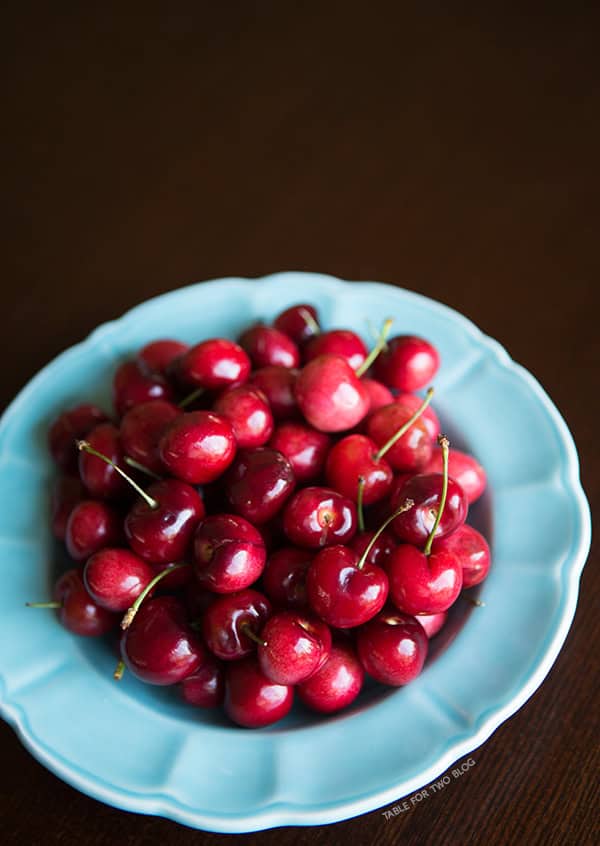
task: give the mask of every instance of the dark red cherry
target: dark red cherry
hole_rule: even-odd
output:
[[[279,512],[295,487],[295,478],[290,462],[279,452],[267,447],[261,447],[254,449],[240,450],[224,481],[226,495],[232,509],[254,524],[258,525],[268,522]]]
[[[96,602],[103,607],[115,612],[123,612],[127,610],[152,580],[155,574],[151,566],[126,548],[104,548],[89,558],[84,569],[84,582],[89,593]]]
[[[359,480],[364,479],[363,503],[367,506],[383,499],[388,495],[392,484],[393,472],[386,458],[377,458],[378,446],[369,438],[360,434],[348,435],[336,443],[331,449],[327,457],[325,472],[327,482],[332,488],[350,499],[357,500]]]
[[[369,399],[369,411],[372,412],[395,401],[394,397],[389,389],[384,385],[376,380],[368,378],[362,378],[362,383],[367,392]]]
[[[53,421],[48,432],[48,446],[53,459],[60,468],[69,473],[76,473],[78,466],[78,453],[76,441],[84,437],[95,427],[100,423],[107,422],[108,418],[103,410],[92,404],[81,404],[62,413]]]
[[[260,324],[251,327],[240,336],[239,343],[248,354],[255,368],[259,368],[271,366],[282,366],[288,368],[297,368],[300,362],[300,355],[297,346],[291,338],[276,328]]]
[[[127,483],[112,465],[94,455],[82,450],[79,455],[79,471],[81,479],[86,488],[93,497],[104,499],[115,499],[122,498],[128,491]],[[122,468],[125,466],[123,460],[124,456],[118,428],[111,423],[101,423],[88,433],[86,440],[90,447],[106,456],[112,462]]]
[[[313,359],[300,371],[295,384],[295,394],[297,403],[306,420],[316,429],[326,432],[336,432],[351,428],[358,424],[368,413],[370,400],[367,391],[346,360],[339,356],[323,355]]]
[[[191,620],[195,620],[203,616],[208,607],[218,598],[218,595],[200,585],[196,579],[194,573],[194,578],[185,585],[183,592],[183,600]],[[185,571],[184,567],[181,571]]]
[[[312,338],[305,346],[303,350],[304,360],[308,362],[322,355],[335,355],[344,358],[352,370],[357,370],[367,358],[368,351],[364,343],[357,334],[349,330],[340,329],[324,332]]]
[[[430,436],[424,421],[420,418],[415,420],[405,433],[385,453],[386,460],[393,469],[401,472],[418,471],[429,461],[433,449]],[[370,415],[366,423],[366,433],[379,450],[385,446],[413,415],[414,410],[395,402],[387,406],[380,408]]]
[[[179,567],[179,562],[166,562],[168,563],[151,564],[152,569],[155,576],[167,570],[169,574],[164,577],[157,586],[157,592],[164,592],[168,593],[180,591],[186,587],[191,583],[195,584],[194,572],[191,566]]]
[[[267,560],[262,576],[262,585],[264,591],[276,608],[306,608],[308,603],[306,593],[306,574],[314,556],[309,550],[290,547],[282,547],[273,552]]]
[[[297,492],[286,505],[283,516],[283,525],[285,534],[294,545],[316,549],[333,544],[348,543],[356,532],[357,518],[356,508],[353,502],[335,491],[320,487],[308,487]]]
[[[188,625],[184,606],[174,596],[161,596],[144,602],[121,639],[121,652],[123,661],[130,672],[138,678],[150,684],[161,685],[176,684],[195,672],[204,662],[206,654],[199,638]]]
[[[359,657],[364,669],[376,680],[386,685],[399,686],[407,684],[419,675],[423,667],[428,652],[428,640],[424,630],[414,617],[402,613],[385,610],[360,629],[357,633],[356,644]]]
[[[53,535],[59,540],[65,540],[67,522],[72,510],[80,501],[86,497],[87,493],[79,478],[72,476],[61,476],[54,483],[51,495],[51,526]]]
[[[318,316],[316,308],[308,304],[297,304],[286,309],[277,316],[273,323],[274,327],[288,336],[298,345],[302,345],[310,338],[320,332]]]
[[[453,448],[449,455],[449,476],[459,483],[467,499],[468,504],[475,502],[482,494],[486,486],[486,475],[482,466],[471,456]],[[426,473],[442,473],[442,451],[437,447],[422,471]]]
[[[185,678],[181,683],[181,692],[184,700],[188,703],[197,707],[210,708],[223,704],[225,684],[224,679],[224,668],[217,659],[207,656],[203,664],[193,673]]]
[[[243,518],[236,515],[219,514],[207,517],[198,526],[194,541],[195,569],[197,578],[201,585],[217,593],[229,593],[238,591],[251,585],[261,575],[266,559],[266,551],[262,537],[256,528]]]
[[[151,484],[147,490],[147,494],[154,502],[154,506],[144,499],[136,501],[126,516],[124,526],[127,539],[133,551],[145,560],[156,564],[174,562],[184,558],[190,548],[195,530],[205,513],[202,499],[196,490],[188,484],[175,479],[167,479]]]
[[[258,644],[257,653],[259,664],[262,671],[270,680],[279,684],[296,684],[308,678],[322,665],[329,655],[331,648],[331,633],[327,625],[316,617],[302,611],[292,610],[277,613],[268,619],[260,633],[263,643]]]
[[[103,501],[86,499],[81,501],[72,509],[66,527],[65,540],[68,553],[76,561],[83,561],[104,547],[120,543],[123,537],[122,518],[118,511]]]
[[[292,422],[287,422],[278,426],[273,434],[269,443],[270,447],[280,452],[287,458],[291,465],[296,479],[299,483],[313,482],[318,480],[322,473],[331,443],[330,436],[305,424]]]
[[[427,555],[411,544],[400,544],[390,555],[386,568],[389,580],[390,599],[399,610],[412,615],[440,613],[447,610],[456,600],[462,587],[462,569],[458,560],[454,554],[442,551]]]
[[[391,338],[387,343],[387,348],[382,351],[374,365],[375,377],[389,387],[404,392],[411,392],[419,390],[431,382],[439,367],[440,361],[438,352],[429,342],[421,338],[414,336],[405,335]]]
[[[462,569],[462,585],[465,590],[480,583],[487,577],[491,563],[491,555],[489,545],[483,536],[475,529],[467,524],[463,524],[450,534],[433,542],[432,549],[435,553],[443,551],[451,553],[457,557]]]
[[[391,502],[392,511],[408,499],[413,500],[414,506],[397,517],[392,524],[393,531],[402,541],[419,546],[425,543],[433,527],[441,498],[443,483],[443,475],[434,473],[416,475],[409,478],[398,488]],[[468,508],[467,500],[459,484],[449,478],[446,504],[434,537],[439,538],[449,534],[465,521]]]
[[[361,689],[364,678],[364,671],[351,645],[339,640],[333,643],[329,656],[322,666],[308,679],[298,685],[297,689],[300,700],[308,707],[315,711],[322,713],[332,713],[350,705],[357,697]]]
[[[125,413],[120,425],[121,444],[125,454],[154,473],[159,475],[165,473],[165,467],[159,455],[159,442],[166,428],[182,412],[173,404],[165,400],[155,400],[150,402],[138,404]]]
[[[212,407],[214,412],[228,419],[232,427],[238,447],[243,448],[260,447],[267,443],[273,432],[274,423],[270,407],[266,397],[260,390],[247,385],[228,389],[219,396]]]
[[[366,559],[367,562],[378,566],[385,570],[388,559],[393,549],[397,546],[398,542],[396,538],[391,532],[385,530],[379,534],[370,549]],[[371,542],[376,532],[371,530],[357,533],[350,543],[350,547],[360,558]]]
[[[250,657],[228,665],[226,673],[225,711],[232,721],[243,727],[254,728],[262,727],[278,721],[288,714],[293,704],[293,686],[279,685],[268,680],[261,671],[255,657]]]
[[[233,460],[236,450],[235,438],[231,424],[225,417],[206,411],[196,411],[181,414],[168,425],[160,441],[159,452],[161,460],[171,473],[178,478],[193,485],[206,484],[218,478],[229,466]]]
[[[88,593],[84,585],[80,568],[69,570],[60,576],[55,585],[52,602],[28,603],[29,607],[40,608],[56,608],[59,619],[62,625],[72,633],[83,636],[99,636],[105,634],[118,626],[119,617],[97,604]]]
[[[249,357],[239,345],[229,340],[221,338],[205,340],[190,349],[180,358],[177,368],[179,379],[191,386],[195,386],[210,390],[220,390],[233,385],[244,383],[248,378],[251,366]]]
[[[264,595],[253,589],[246,589],[238,592],[219,597],[209,606],[204,615],[202,626],[204,639],[210,651],[218,658],[225,661],[237,660],[256,651],[259,633],[271,612],[270,603]]]
[[[436,440],[441,431],[441,425],[438,417],[430,404],[423,410],[421,420],[425,425],[433,442]],[[396,396],[394,401],[407,408],[413,413],[419,409],[423,402],[423,398],[415,394],[409,393],[401,393]]]
[[[113,382],[113,402],[118,415],[122,416],[128,410],[136,405],[153,400],[170,400],[174,398],[173,390],[164,377],[159,373],[150,370],[144,363],[137,360],[130,360],[121,364],[115,372]]]
[[[300,413],[295,397],[294,388],[299,371],[294,368],[288,368],[281,366],[271,366],[258,369],[251,376],[249,384],[263,392],[268,400],[275,421],[282,421],[298,417]]]
[[[447,612],[441,612],[436,614],[420,615],[415,618],[423,628],[429,640],[438,633],[446,622],[448,616]]]
[[[139,350],[137,357],[149,370],[161,373],[166,376],[170,366],[189,349],[189,345],[180,341],[171,339],[158,339],[147,344]]]

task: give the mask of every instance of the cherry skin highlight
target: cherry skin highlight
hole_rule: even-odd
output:
[[[235,456],[236,446],[233,430],[229,421],[220,415],[205,411],[196,411],[181,414],[169,424],[160,441],[159,450],[161,460],[171,473],[178,478],[193,485],[206,484],[215,480],[228,468]]]
[[[124,612],[129,608],[154,577],[155,573],[149,564],[125,548],[104,548],[89,558],[84,569],[84,580],[86,588],[96,603],[113,612]]]
[[[390,388],[405,392],[411,392],[421,389],[431,382],[439,368],[440,360],[436,349],[427,341],[416,336],[405,335],[391,338],[387,343],[387,349],[384,349],[374,364],[374,372],[376,378]]]
[[[274,327],[259,324],[249,328],[241,335],[239,340],[240,344],[249,356],[255,368],[274,366],[282,366],[288,368],[297,368],[300,362],[300,354],[297,346],[290,337]]]
[[[322,666],[308,679],[297,686],[298,698],[309,708],[320,713],[332,713],[340,710],[350,705],[356,698],[360,692],[364,678],[364,672],[363,668],[350,644],[339,640],[333,643],[329,656]]]
[[[399,612],[383,611],[379,615],[369,622],[358,631],[356,643],[359,657],[364,669],[376,680],[386,685],[399,686],[407,684],[419,675],[423,667],[428,649],[428,640],[424,630],[414,617]]]
[[[76,561],[83,561],[104,547],[118,544],[123,538],[122,518],[118,511],[103,501],[86,499],[81,501],[72,509],[66,526],[65,541],[68,553]]]
[[[318,549],[324,546],[349,542],[356,532],[357,518],[356,507],[351,500],[330,489],[319,487],[306,487],[294,494],[286,506],[283,515],[283,528],[288,539],[296,546]]]
[[[221,514],[207,517],[199,525],[196,532],[194,542],[195,573],[200,585],[217,593],[231,593],[248,587],[255,582],[262,572],[266,559],[266,552],[263,538],[255,527],[239,515]]]
[[[265,445],[271,436],[274,428],[273,417],[266,397],[261,391],[247,385],[228,389],[219,396],[213,406],[213,412],[228,419],[232,427],[238,447],[243,448],[259,447]]]
[[[263,627],[259,637],[264,641],[257,648],[257,654],[260,667],[265,676],[277,684],[296,684],[308,678],[322,665],[329,655],[331,648],[331,633],[327,625],[316,617],[301,611],[282,611],[269,618]]]
[[[429,615],[420,615],[415,618],[423,628],[429,640],[438,633],[446,622],[448,615],[446,611]]]
[[[450,534],[433,542],[432,551],[437,552],[445,551],[453,554],[457,557],[462,569],[462,587],[466,589],[481,583],[487,577],[491,564],[491,555],[489,545],[483,536],[475,529],[467,524],[463,524]]]
[[[159,442],[167,427],[181,412],[174,404],[165,400],[154,400],[135,406],[125,413],[121,421],[120,428],[121,445],[125,454],[155,474],[164,474],[166,469],[159,455]]]
[[[321,477],[331,444],[330,436],[302,423],[289,422],[278,425],[269,443],[270,447],[280,452],[287,458],[291,465],[297,482],[302,484],[316,481]]]
[[[336,432],[353,428],[365,417],[369,410],[370,402],[368,392],[345,359],[339,356],[323,355],[313,359],[300,371],[295,384],[295,397],[302,414],[313,427],[323,432]]]
[[[224,487],[227,499],[232,509],[255,525],[261,525],[272,519],[281,509],[295,488],[295,477],[290,462],[279,452],[266,446],[254,449],[240,450],[224,481]]]
[[[266,678],[260,669],[256,658],[253,656],[228,665],[226,672],[226,689],[224,707],[227,714],[232,721],[243,727],[252,728],[262,727],[278,721],[288,714],[293,704],[294,687],[286,685],[277,685]]]
[[[238,592],[218,597],[207,609],[204,616],[202,626],[204,640],[211,653],[221,660],[234,661],[251,654],[256,651],[259,632],[271,613],[271,605],[264,595],[253,589],[246,589]]]
[[[60,414],[52,423],[48,432],[48,446],[52,457],[58,466],[66,472],[72,474],[77,472],[78,464],[78,453],[76,441],[87,436],[90,431],[100,423],[109,422],[107,416],[103,410],[92,404],[87,403],[78,405]]]

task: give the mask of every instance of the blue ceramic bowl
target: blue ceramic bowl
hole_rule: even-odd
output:
[[[497,344],[455,311],[415,294],[377,283],[347,283],[317,274],[285,273],[258,280],[225,279],[184,288],[152,300],[96,330],[88,339],[59,356],[31,381],[7,410],[0,425],[0,554],[2,581],[0,597],[0,709],[33,754],[53,772],[85,793],[123,809],[161,815],[194,827],[225,832],[243,832],[275,826],[330,823],[380,807],[426,784],[480,744],[531,696],[548,672],[563,643],[575,611],[579,577],[590,545],[590,512],[579,481],[577,453],[567,427],[540,385]],[[86,398],[109,407],[110,377],[118,361],[152,338],[174,336],[189,342],[216,335],[234,336],[254,318],[270,319],[285,306],[301,300],[316,303],[326,327],[345,326],[365,334],[367,317],[376,323],[393,315],[394,331],[421,334],[438,346],[443,364],[436,380],[436,408],[454,441],[476,455],[488,471],[489,491],[470,517],[491,539],[494,567],[481,589],[483,609],[458,602],[447,632],[438,638],[422,675],[405,689],[366,688],[353,709],[328,720],[296,708],[285,721],[267,729],[248,731],[229,725],[221,715],[201,713],[179,701],[174,691],[145,686],[126,674],[120,685],[111,679],[115,656],[105,644],[76,638],[61,628],[53,613],[25,609],[25,601],[49,596],[55,549],[48,525],[48,489],[54,473],[44,445],[48,423],[61,410]]]

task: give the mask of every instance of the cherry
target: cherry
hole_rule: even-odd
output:
[[[429,640],[438,633],[446,622],[448,615],[446,611],[434,614],[426,615],[420,615],[416,618],[424,630]]]
[[[387,562],[391,553],[397,545],[397,539],[388,531],[382,531],[376,538],[367,555],[366,561],[371,564],[377,565],[385,570]],[[360,557],[366,551],[377,532],[372,531],[363,531],[356,534],[350,544],[350,548]]]
[[[317,311],[314,306],[307,304],[297,304],[286,309],[277,316],[273,323],[274,327],[288,336],[298,345],[304,344],[309,338],[319,334],[321,330],[319,324]]]
[[[184,700],[188,703],[197,707],[208,708],[215,707],[223,703],[224,695],[224,670],[220,662],[208,655],[203,664],[194,672],[181,681],[181,692]]]
[[[363,501],[366,506],[385,498],[392,486],[393,472],[388,462],[378,456],[378,446],[369,438],[360,434],[348,435],[335,444],[328,454],[325,472],[327,482],[331,487],[350,499],[357,500],[359,480],[364,481]]]
[[[395,686],[405,685],[419,675],[423,667],[428,649],[428,640],[425,631],[415,618],[406,614],[385,610],[358,631],[356,641],[357,650],[361,662],[366,671],[376,680],[384,684]]]
[[[201,585],[217,593],[229,593],[243,589],[255,582],[262,572],[266,558],[266,552],[263,540],[257,529],[242,517],[226,514],[208,516],[197,527],[194,542],[195,570],[197,578]]]
[[[232,509],[256,525],[268,522],[279,512],[295,487],[295,478],[290,462],[279,451],[266,447],[260,447],[254,449],[240,450],[224,481],[226,495]]]
[[[56,481],[53,487],[51,497],[51,526],[53,535],[59,540],[65,540],[67,522],[72,510],[86,495],[86,491],[79,478],[68,476],[61,476]]]
[[[232,426],[225,417],[206,411],[197,411],[179,414],[167,427],[159,442],[159,452],[161,460],[172,474],[183,481],[196,485],[205,484],[217,478],[229,467],[235,455],[236,445]]]
[[[389,340],[386,348],[378,358],[374,368],[376,378],[391,388],[406,392],[412,392],[420,389],[430,382],[438,370],[440,361],[438,352],[429,342],[421,338],[414,336],[404,335],[395,337]]]
[[[475,502],[486,488],[486,475],[482,466],[471,456],[454,449],[449,456],[449,474],[461,487],[466,497],[468,504]],[[423,469],[424,473],[441,473],[443,461],[441,450],[436,449]]]
[[[79,445],[84,442],[78,440],[77,445],[81,451],[79,457],[79,471],[81,479],[86,488],[93,497],[104,499],[113,499],[122,498],[127,491],[127,485],[118,469],[123,463],[123,451],[119,431],[116,426],[111,423],[101,423],[90,431],[85,442],[90,449],[83,450]]]
[[[340,329],[327,331],[313,337],[303,348],[304,360],[308,362],[322,355],[334,355],[343,357],[352,370],[356,370],[363,364],[367,357],[368,351],[362,339],[355,333],[349,330]]]
[[[261,671],[255,657],[251,657],[231,664],[226,669],[226,687],[224,707],[229,718],[240,726],[251,728],[263,727],[277,721],[288,715],[293,703],[293,687],[286,685],[279,685],[268,680]]]
[[[327,625],[317,618],[302,611],[291,610],[280,612],[269,618],[260,633],[260,638],[264,641],[257,646],[257,654],[260,667],[267,678],[279,684],[296,684],[308,678],[322,665],[329,655],[331,648],[331,633]]]
[[[218,595],[200,585],[195,577],[186,583],[182,597],[191,619],[195,619],[203,616],[208,607],[218,598]]]
[[[125,612],[154,578],[155,573],[149,564],[125,548],[103,548],[88,559],[84,569],[84,582],[91,597],[101,606],[115,612]]]
[[[213,411],[229,420],[238,446],[244,448],[249,448],[262,446],[267,443],[273,432],[273,416],[266,397],[260,390],[247,385],[227,389],[222,393],[213,405]]]
[[[122,363],[115,372],[113,383],[113,404],[120,417],[128,410],[136,405],[157,399],[166,400],[173,400],[173,389],[161,374],[151,370],[142,362],[137,360],[130,360]]]
[[[299,416],[299,411],[294,392],[294,388],[299,371],[294,368],[288,368],[280,366],[272,366],[258,369],[252,374],[249,384],[263,392],[269,403],[275,421],[282,421],[294,418]]]
[[[227,661],[237,660],[250,654],[256,650],[257,642],[262,642],[258,634],[271,612],[270,603],[264,595],[253,589],[246,589],[238,592],[218,597],[206,610],[202,624],[203,635],[208,648],[217,658]]]
[[[298,405],[304,416],[313,427],[321,431],[334,432],[352,428],[364,418],[369,409],[369,397],[368,392],[346,360],[340,356],[322,355],[313,359],[300,371],[295,384],[295,394]]]
[[[172,592],[178,591],[186,587],[190,584],[196,584],[193,571],[191,567],[181,567],[179,562],[167,562],[165,563],[151,564],[154,576],[165,573],[165,577],[161,580],[160,587],[161,591]]]
[[[489,545],[483,536],[475,529],[467,524],[463,524],[449,535],[433,542],[432,548],[435,553],[443,551],[451,553],[456,556],[462,568],[462,588],[467,589],[480,583],[487,577],[491,564],[491,555]]]
[[[376,380],[369,378],[363,378],[362,383],[367,392],[369,399],[369,411],[372,412],[395,401],[394,397],[389,389],[384,385]]]
[[[356,530],[357,517],[356,508],[353,502],[335,491],[321,487],[307,487],[297,492],[286,505],[283,515],[283,527],[286,535],[292,543],[298,546],[318,549],[323,546],[346,543],[351,540]]]
[[[174,596],[161,596],[145,602],[138,611],[121,640],[121,655],[126,666],[136,677],[149,684],[168,685],[180,682],[199,668],[207,656],[200,640],[188,624],[184,606]]]
[[[171,339],[158,339],[147,344],[138,351],[137,359],[150,370],[160,373],[168,376],[170,365],[189,350],[189,345],[180,341]]]
[[[431,439],[434,443],[441,431],[441,426],[438,416],[430,404],[424,410],[421,418],[429,433]],[[394,401],[407,408],[412,412],[416,411],[423,403],[423,399],[416,394],[408,393],[401,393],[396,396]]]
[[[443,475],[438,473],[410,476],[397,488],[391,501],[392,507],[408,498],[414,500],[415,506],[408,512],[401,514],[391,526],[400,540],[417,545],[425,543],[435,522],[443,487]],[[446,505],[440,522],[436,529],[436,539],[449,534],[465,521],[468,507],[465,495],[458,483],[449,478],[448,483]]]
[[[339,640],[333,643],[329,656],[324,663],[310,678],[299,684],[297,689],[300,700],[308,707],[321,713],[332,713],[350,705],[357,697],[361,689],[364,678],[364,670],[350,644]]]
[[[432,454],[431,438],[424,422],[420,419],[413,419],[417,413],[405,406],[395,402],[378,409],[370,415],[366,423],[366,431],[368,436],[374,443],[380,454],[385,454],[387,462],[395,471],[415,471],[425,466]]]
[[[322,473],[331,443],[331,439],[328,435],[302,423],[289,422],[278,425],[269,443],[270,447],[282,453],[290,462],[296,479],[299,483],[303,483],[318,480]]]
[[[282,366],[288,368],[297,368],[300,362],[300,354],[297,346],[291,338],[276,328],[260,324],[251,327],[242,334],[239,340],[240,344],[247,352],[254,366],[258,368],[270,366]]]
[[[169,423],[179,416],[180,410],[173,404],[165,400],[154,400],[135,406],[125,413],[120,425],[120,434],[122,447],[128,458],[133,459],[132,466],[140,467],[159,475],[165,472],[165,467],[159,455],[159,441]]]
[[[48,447],[53,459],[60,468],[69,473],[76,473],[78,466],[78,456],[76,441],[85,436],[100,423],[108,422],[108,418],[104,411],[93,404],[81,404],[61,413],[52,423],[48,432]]]
[[[273,552],[267,560],[262,576],[262,584],[264,591],[274,605],[281,608],[305,608],[308,603],[306,595],[306,573],[314,557],[309,551],[292,547],[282,547]]]
[[[119,543],[123,538],[122,519],[119,513],[105,502],[87,499],[79,502],[71,511],[66,527],[65,540],[68,553],[75,561],[83,561],[104,547]]]
[[[60,576],[55,585],[52,602],[27,603],[28,607],[41,608],[55,608],[58,612],[59,620],[64,627],[75,634],[83,636],[100,636],[115,628],[118,624],[118,616],[110,612],[96,603],[86,590],[80,568],[69,570]]]
[[[210,390],[219,390],[233,385],[242,384],[246,381],[250,372],[251,364],[247,354],[239,345],[227,339],[218,338],[204,341],[189,349],[179,360],[177,367],[177,375],[180,380],[187,384]]]

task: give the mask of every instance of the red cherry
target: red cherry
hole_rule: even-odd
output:
[[[225,710],[230,719],[242,727],[254,728],[266,726],[285,717],[291,709],[293,701],[293,687],[286,685],[278,685],[268,680],[260,670],[256,658],[250,657],[241,661],[232,663],[227,667],[226,676]]]
[[[385,459],[377,457],[378,447],[370,438],[360,434],[354,434],[346,437],[336,443],[331,449],[327,457],[325,473],[327,482],[332,488],[350,499],[357,500],[359,480],[364,479],[363,498],[364,505],[370,505],[386,497],[392,485],[393,475],[392,469]]]
[[[308,678],[322,665],[329,655],[331,648],[331,633],[327,625],[317,618],[302,611],[282,611],[269,618],[260,633],[263,642],[257,646],[257,654],[260,667],[265,676],[277,684],[296,684]]]
[[[161,373],[167,375],[170,367],[174,361],[186,353],[189,348],[188,344],[172,339],[158,339],[147,344],[138,352],[137,357],[149,370]]]
[[[386,460],[395,471],[416,471],[423,467],[430,459],[432,452],[432,445],[428,430],[421,418],[412,423],[408,429],[386,452]],[[383,448],[410,419],[414,413],[411,409],[396,402],[377,410],[369,416],[366,425],[367,436],[374,442],[378,450]]]
[[[153,400],[173,400],[173,391],[171,387],[162,375],[149,369],[145,364],[137,360],[130,360],[121,364],[115,372],[113,382],[113,404],[120,417],[128,410],[136,405]]]
[[[440,420],[430,404],[423,410],[421,420],[425,425],[429,433],[431,439],[434,443],[441,431]],[[422,397],[411,393],[401,393],[396,396],[394,401],[413,412],[420,408],[423,402]]]
[[[426,542],[435,521],[441,498],[443,486],[443,474],[421,474],[410,477],[398,488],[391,502],[392,509],[407,499],[414,500],[414,507],[398,516],[391,524],[394,532],[400,540],[419,546]],[[436,530],[436,539],[449,534],[465,521],[468,507],[465,495],[458,483],[449,478],[447,498],[441,520]]]
[[[482,466],[471,456],[454,449],[449,456],[449,474],[461,487],[467,499],[468,504],[475,502],[486,488],[486,475]],[[429,461],[422,470],[426,473],[442,473],[442,454],[440,449],[435,449]]]
[[[405,685],[419,675],[423,667],[428,649],[428,640],[424,630],[414,617],[397,612],[384,611],[358,631],[356,643],[359,657],[364,668],[374,679],[384,684],[395,686]]]
[[[240,336],[239,343],[248,354],[254,366],[258,368],[270,366],[282,366],[288,368],[297,368],[300,362],[298,347],[290,337],[275,328],[259,324],[249,328]]]
[[[306,595],[306,573],[314,557],[312,553],[306,550],[292,547],[282,547],[273,552],[267,560],[262,576],[262,583],[264,591],[274,605],[280,608],[306,608],[308,603]]]
[[[372,412],[395,401],[394,397],[389,389],[384,385],[376,380],[368,378],[362,378],[362,383],[367,392],[369,399],[369,411]]]
[[[175,405],[165,400],[155,400],[150,402],[138,404],[125,413],[120,425],[120,432],[122,448],[126,455],[154,473],[159,475],[165,471],[165,467],[159,455],[159,442],[168,424],[182,413]]]
[[[95,427],[100,423],[109,421],[107,415],[97,406],[90,404],[81,404],[60,414],[51,425],[48,432],[48,447],[53,459],[60,468],[70,473],[76,473],[78,465],[78,453],[76,441],[84,437]]]
[[[401,544],[391,554],[387,563],[387,568],[390,590],[390,598],[396,607],[405,613],[413,615],[424,614],[436,614],[447,610],[456,600],[462,587],[462,569],[455,555],[443,551],[427,555],[411,544]]]
[[[367,555],[366,561],[371,564],[377,565],[386,571],[386,565],[390,555],[397,545],[397,539],[388,531],[384,531],[379,533],[374,543],[371,547]],[[350,543],[350,547],[358,557],[362,556],[377,533],[373,531],[364,531],[357,534]]]
[[[160,441],[159,448],[160,457],[164,464],[174,476],[188,483],[197,485],[209,483],[217,478],[228,468],[235,456],[236,446],[232,426],[226,418],[208,411],[196,411],[181,414],[168,425]]]
[[[265,395],[259,390],[247,385],[228,389],[222,393],[213,405],[213,411],[229,420],[233,430],[238,447],[245,448],[260,447],[267,443],[273,432],[273,416]]]
[[[294,389],[298,373],[298,369],[279,366],[272,366],[258,369],[252,374],[249,385],[262,391],[268,400],[275,421],[283,421],[300,416],[295,396]]]
[[[314,306],[307,304],[297,304],[286,309],[277,316],[273,323],[274,327],[288,336],[298,345],[302,345],[310,338],[315,335],[320,333],[320,330],[317,311]]]
[[[128,489],[127,484],[115,468],[114,464],[123,467],[123,451],[118,428],[111,423],[101,423],[91,430],[87,436],[86,442],[92,449],[105,455],[112,463],[108,463],[104,460],[84,450],[79,453],[79,470],[80,476],[86,488],[93,497],[104,499],[113,499],[122,498]]]
[[[299,483],[303,483],[318,480],[322,473],[331,443],[330,436],[311,427],[300,423],[289,422],[279,425],[276,429],[269,443],[270,447],[280,452],[287,458],[291,465],[296,479]]]
[[[330,432],[342,431],[354,427],[365,417],[369,409],[369,397],[367,391],[346,360],[340,356],[324,355],[313,359],[300,371],[295,384],[295,394],[298,405],[304,416],[313,427],[321,431]]]
[[[118,616],[99,606],[88,593],[83,582],[80,568],[69,570],[60,576],[55,585],[53,593],[53,601],[49,602],[27,603],[28,607],[39,608],[56,608],[61,624],[72,633],[82,636],[100,636],[117,627],[119,620]]]
[[[294,545],[316,549],[328,545],[345,543],[351,540],[356,531],[357,517],[356,508],[353,502],[335,491],[320,487],[307,487],[297,492],[286,505],[283,516],[283,526],[285,534]]]
[[[224,695],[224,669],[220,662],[209,656],[199,668],[181,682],[181,692],[184,700],[188,703],[197,707],[208,708],[215,707],[223,703]]]
[[[191,567],[180,567],[178,562],[166,562],[168,563],[151,564],[154,576],[164,572],[169,573],[160,582],[159,588],[161,592],[165,592],[169,593],[178,591],[186,587],[190,583],[195,584],[195,580],[193,571]]]
[[[446,622],[448,615],[446,611],[434,614],[426,615],[420,615],[416,618],[417,620],[424,630],[429,640],[438,633]]]
[[[357,697],[361,689],[364,678],[364,671],[350,644],[338,641],[333,643],[330,654],[326,661],[311,677],[300,684],[297,689],[300,700],[311,709],[323,713],[332,713],[350,705]]]
[[[72,510],[80,501],[86,497],[86,491],[79,478],[68,476],[61,476],[54,483],[51,496],[51,526],[53,535],[59,540],[65,540],[67,522]]]
[[[200,640],[188,625],[184,607],[174,596],[161,596],[143,603],[121,640],[121,652],[123,661],[133,675],[145,682],[157,685],[168,685],[180,682],[199,668],[205,660],[206,654]]]
[[[155,574],[151,566],[126,548],[104,548],[89,558],[84,569],[84,582],[91,597],[101,606],[115,612],[123,612],[127,610],[152,580]]]
[[[201,585],[217,593],[231,593],[247,587],[256,581],[261,574],[265,564],[266,552],[263,540],[258,530],[243,518],[235,515],[220,514],[207,517],[198,526],[194,542],[195,568],[196,575]]]
[[[250,372],[250,360],[244,350],[237,344],[227,339],[218,338],[204,341],[189,349],[179,361],[177,369],[178,375],[183,382],[209,390],[220,390],[233,385],[245,383]]]
[[[419,337],[406,335],[394,337],[387,342],[387,348],[383,350],[374,365],[375,377],[389,387],[406,392],[412,392],[420,389],[431,382],[439,367],[440,361],[438,352],[429,342]]]
[[[362,339],[355,333],[349,330],[340,329],[324,332],[312,338],[305,346],[303,352],[305,362],[309,362],[321,355],[333,355],[343,357],[351,369],[355,371],[363,364],[367,357],[368,351]]]
[[[218,658],[225,661],[237,660],[255,652],[259,639],[258,634],[271,612],[270,603],[264,595],[253,589],[246,589],[238,592],[218,597],[208,608],[205,613],[202,626],[204,639],[211,652]]]
[[[113,508],[104,502],[90,499],[80,501],[71,511],[66,527],[65,540],[68,553],[75,561],[83,561],[104,547],[117,544],[123,539],[122,516]]]
[[[491,564],[491,555],[488,543],[480,533],[468,524],[463,524],[449,535],[433,542],[432,549],[435,553],[443,551],[453,554],[458,560],[462,569],[462,585],[465,590],[480,583],[487,577]]]
[[[295,477],[290,463],[281,453],[266,446],[253,449],[240,450],[225,479],[225,493],[232,509],[254,524],[258,525],[268,522],[279,512],[295,487]]]

